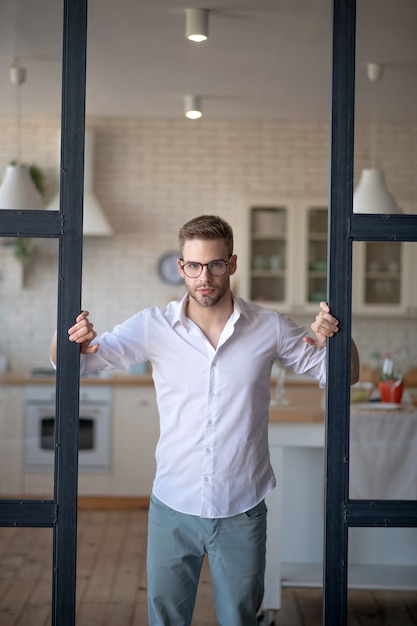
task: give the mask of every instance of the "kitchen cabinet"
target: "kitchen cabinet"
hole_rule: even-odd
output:
[[[308,206],[305,211],[305,217],[307,230],[306,234],[307,250],[307,256],[305,270],[307,277],[307,281],[305,297],[308,303],[312,302],[316,303],[327,299],[327,247],[328,211],[326,207]]]
[[[95,389],[111,392],[111,461],[109,471],[79,470],[79,496],[103,496],[150,497],[155,470],[155,449],[159,434],[159,419],[154,388],[151,378],[139,377],[136,381],[133,376],[125,377],[121,380],[113,379],[105,380],[85,380],[81,388],[81,396],[88,390]],[[25,377],[12,377],[12,384],[0,383],[0,497],[19,497],[27,495],[53,497],[53,465],[49,470],[39,471],[29,471],[24,465],[25,430],[24,426],[25,406],[25,398],[24,389],[29,385],[38,388],[41,384],[50,386],[52,395],[55,390],[48,380],[35,380]]]
[[[22,493],[23,438],[23,418],[24,410],[23,395],[20,387],[0,385],[0,497],[4,497],[11,496]]]
[[[322,393],[315,387],[290,387],[287,391],[290,402],[288,406],[270,406],[269,443],[271,464],[277,479],[277,487],[267,496],[268,516],[267,559],[265,579],[264,608],[274,610],[280,608],[282,586],[322,587],[324,503],[324,463],[325,429]],[[401,441],[408,438],[411,443],[417,438],[417,412],[410,405],[396,411],[375,412],[351,409],[350,472],[350,496],[354,499],[415,499],[415,466],[412,462],[412,453],[407,458],[409,465],[402,464],[404,446]],[[349,527],[349,556],[348,583],[350,588],[417,589],[417,528],[375,528]],[[371,449],[369,441],[375,442]],[[410,464],[414,473],[410,473]]]
[[[289,233],[289,210],[284,206],[264,207],[252,207],[250,211],[250,244],[249,267],[249,298],[254,301],[274,301],[284,304],[288,298],[288,279],[290,270],[288,241]]]
[[[327,270],[327,206],[324,202],[313,203],[292,200],[281,202],[254,203],[249,208],[244,239],[247,243],[246,248],[243,252],[244,270],[244,283],[242,287],[242,295],[249,300],[268,306],[275,306],[284,312],[303,312],[316,309],[319,301],[326,298]]]
[[[155,392],[153,384],[147,385],[135,385],[115,384],[112,388],[113,392],[112,439],[112,448],[111,470],[106,474],[101,473],[85,472],[79,475],[79,494],[86,496],[149,497],[151,493],[155,469],[155,449],[159,434],[159,420],[156,402]]]
[[[417,302],[416,293],[417,283],[415,269],[417,262],[416,243],[391,241],[393,242],[353,242],[353,275],[352,306],[355,313],[367,315],[379,314],[390,315],[417,315]]]
[[[328,211],[326,201],[288,200],[276,201],[250,202],[241,239],[245,242],[239,254],[240,262],[239,267],[243,280],[238,289],[244,298],[291,314],[315,312],[317,308],[317,303],[327,298],[327,245]],[[392,241],[388,242],[353,242],[352,312],[361,315],[417,315],[417,243]]]
[[[111,484],[111,494],[117,496],[150,496],[155,472],[155,449],[159,434],[159,421],[154,386],[116,386],[114,390],[113,446],[113,470]]]

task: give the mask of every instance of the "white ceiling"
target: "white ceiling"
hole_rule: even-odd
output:
[[[330,105],[331,37],[331,0],[89,0],[87,77],[87,115],[148,116],[183,116],[184,94],[201,95],[205,117],[303,119],[328,120]],[[377,86],[377,118],[386,121],[417,121],[417,0],[357,0],[357,119],[370,120],[372,88],[366,76],[366,62],[381,62],[385,67],[383,78]],[[60,0],[1,0],[0,37],[0,115],[15,111],[15,94],[10,84],[8,70],[14,56],[18,55],[28,72],[27,80],[21,91],[23,114],[60,115],[62,8]],[[209,8],[209,40],[201,45],[185,40],[185,11],[187,7]]]

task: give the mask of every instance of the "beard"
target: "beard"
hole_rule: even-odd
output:
[[[215,285],[207,283],[200,284],[196,286],[192,286],[186,283],[186,289],[189,296],[191,298],[201,307],[215,307],[229,291],[229,283],[227,279],[222,285]],[[204,293],[200,291],[205,289],[210,290],[209,293]]]

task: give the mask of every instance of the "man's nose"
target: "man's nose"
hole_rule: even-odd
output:
[[[210,276],[211,275],[208,269],[208,265],[206,264],[202,266],[202,270],[200,276],[200,277],[202,276],[206,277],[206,275]]]

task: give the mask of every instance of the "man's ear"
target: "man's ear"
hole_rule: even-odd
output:
[[[233,254],[231,259],[229,267],[229,274],[232,275],[236,272],[237,268],[237,255]]]

